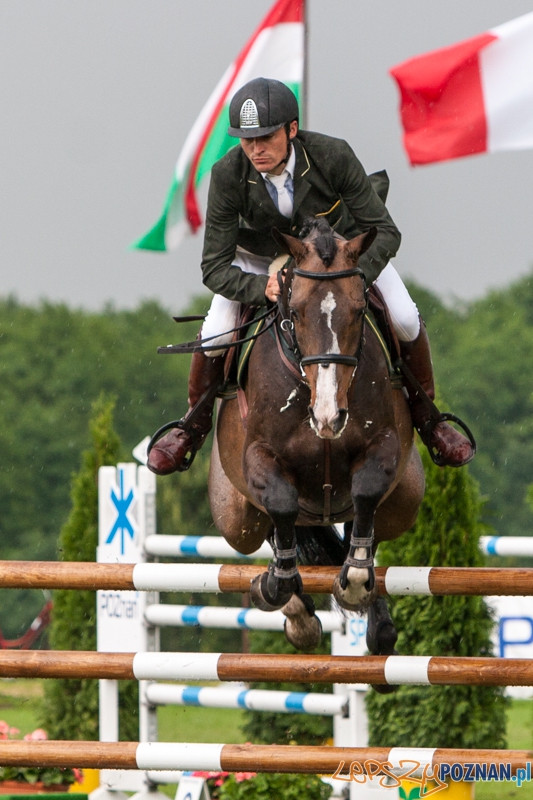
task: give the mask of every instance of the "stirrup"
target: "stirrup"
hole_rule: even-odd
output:
[[[197,402],[187,413],[183,418],[169,422],[160,427],[152,437],[147,448],[147,455],[149,455],[153,446],[164,433],[172,429],[181,429],[188,435],[192,443],[190,451],[179,469],[180,472],[187,471],[193,463],[196,454],[202,445],[201,436],[194,430],[194,423],[207,405],[214,403],[215,399],[223,384],[215,382],[205,391]]]
[[[172,429],[181,429],[188,435],[191,440],[192,444],[190,451],[182,463],[178,471],[181,472],[187,471],[191,466],[197,453],[200,448],[197,443],[198,439],[197,435],[187,422],[186,418],[169,422],[160,427],[153,435],[147,447],[147,456],[149,456],[150,452],[153,447],[163,434]]]
[[[348,573],[350,566],[359,569],[369,568],[369,578],[365,587],[369,593],[374,587],[375,583],[374,562],[374,557],[372,553],[372,549],[374,542],[374,534],[373,529],[369,537],[357,537],[353,535],[353,528],[350,539],[350,548],[339,575],[339,581],[342,589],[345,590],[348,585]],[[362,559],[355,557],[355,550],[361,548],[367,549],[367,557]]]
[[[440,467],[447,466],[446,462],[441,455],[431,443],[431,436],[435,427],[442,422],[446,422],[450,421],[455,423],[462,429],[470,443],[473,453],[472,458],[476,453],[477,446],[473,434],[467,424],[454,414],[449,412],[441,412],[438,418],[433,416],[426,422],[421,433],[425,445],[433,462]]]

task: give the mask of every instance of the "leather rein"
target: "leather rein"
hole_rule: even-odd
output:
[[[257,339],[273,326],[275,326],[276,338],[283,363],[292,371],[300,376],[284,356],[278,334],[278,327],[289,348],[293,352],[302,377],[304,377],[303,367],[316,363],[326,367],[333,363],[354,367],[354,372],[358,365],[363,341],[361,336],[357,354],[353,356],[333,353],[323,353],[314,355],[302,356],[294,334],[294,325],[291,311],[287,309],[292,289],[293,276],[303,277],[312,280],[332,280],[359,275],[364,280],[364,273],[359,267],[333,272],[312,272],[295,267],[293,260],[288,267],[282,269],[278,274],[278,280],[280,287],[280,297],[275,307],[270,306],[261,314],[253,318],[255,323],[265,321],[257,333],[225,343],[208,344],[220,337],[246,330],[250,327],[250,321],[217,335],[179,344],[157,347],[158,354],[185,354],[197,352],[209,352],[213,350],[229,350]],[[174,317],[176,322],[188,322],[194,320],[203,320],[204,316],[196,315],[192,317]],[[365,287],[365,297],[367,292]]]

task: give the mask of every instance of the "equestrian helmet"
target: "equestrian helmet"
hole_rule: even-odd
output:
[[[239,138],[254,138],[268,135],[283,127],[286,123],[298,120],[299,114],[298,102],[293,92],[283,83],[274,79],[258,78],[247,83],[236,92],[231,101],[229,110],[230,122],[228,135]]]

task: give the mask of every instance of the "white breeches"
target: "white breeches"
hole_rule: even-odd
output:
[[[407,342],[413,341],[417,338],[420,327],[418,310],[416,305],[410,296],[402,280],[390,262],[377,278],[375,284],[381,292],[388,307],[394,329],[400,341]],[[213,345],[230,343],[233,334],[224,335],[237,325],[237,318],[240,302],[229,300],[220,295],[215,295],[203,325],[202,332],[202,339],[214,336]],[[243,271],[258,274],[268,274],[268,260],[260,257],[250,258],[251,254],[238,254],[234,264],[238,265]],[[207,352],[210,357],[222,354],[224,350],[215,350]]]
[[[388,307],[394,329],[399,340],[403,342],[411,342],[417,338],[420,328],[419,313],[416,305],[412,299],[400,276],[389,261],[374,283],[379,289]]]

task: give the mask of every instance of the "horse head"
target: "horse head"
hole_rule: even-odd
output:
[[[319,437],[326,439],[339,438],[348,423],[348,393],[356,371],[363,334],[364,315],[366,308],[366,287],[363,273],[357,267],[358,259],[371,245],[376,235],[375,228],[348,241],[335,234],[328,223],[322,220],[311,219],[306,223],[299,239],[274,231],[276,241],[294,258],[294,266],[288,271],[284,293],[285,311],[294,327],[294,337],[300,357],[300,363],[311,392],[309,411],[311,425]]]

